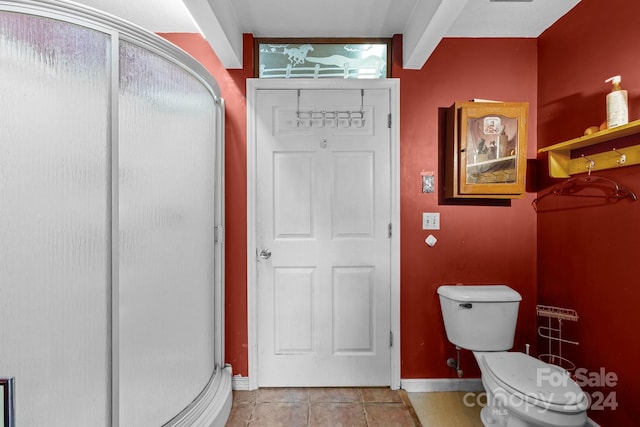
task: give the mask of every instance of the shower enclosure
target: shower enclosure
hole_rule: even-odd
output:
[[[223,363],[223,142],[224,104],[215,81],[199,63],[177,48],[153,34],[95,10],[56,0],[0,1],[0,377],[14,378],[14,415],[18,426],[171,426],[224,425],[231,407],[231,371]]]

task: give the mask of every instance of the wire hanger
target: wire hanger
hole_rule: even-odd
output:
[[[620,200],[620,199],[629,198],[633,201],[637,200],[636,194],[631,190],[608,178],[591,174],[590,168],[587,176],[583,177],[573,177],[556,186],[550,191],[532,201],[533,210],[538,210],[538,203],[543,199],[550,195],[561,196],[570,196],[585,197]],[[588,188],[603,190],[601,194],[596,194],[592,192],[580,193]]]

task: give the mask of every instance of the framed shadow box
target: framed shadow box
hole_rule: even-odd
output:
[[[528,103],[476,102],[457,102],[447,110],[447,121],[445,153],[445,198],[465,198],[506,199],[523,197],[525,192]]]

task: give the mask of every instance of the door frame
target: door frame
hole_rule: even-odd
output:
[[[376,79],[368,80],[346,79],[263,79],[253,78],[246,81],[247,109],[247,299],[248,333],[248,389],[253,390],[258,388],[258,310],[257,267],[256,261],[257,251],[257,217],[256,213],[257,201],[257,170],[256,105],[258,90],[291,90],[300,89],[337,90],[384,89],[389,90],[390,100],[391,127],[390,133],[391,191],[390,197],[392,234],[391,239],[390,268],[390,322],[393,344],[391,350],[390,387],[395,390],[400,388],[400,125],[400,79]]]

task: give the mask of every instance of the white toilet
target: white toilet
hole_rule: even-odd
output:
[[[472,351],[480,368],[482,381],[487,395],[487,406],[481,410],[481,418],[484,425],[497,427],[554,426],[581,427],[586,424],[587,418],[588,397],[563,369],[557,366],[545,363],[524,353],[506,351],[512,349],[519,305],[522,298],[518,292],[504,285],[476,285],[472,286],[447,285],[437,288],[448,340],[458,347]]]

